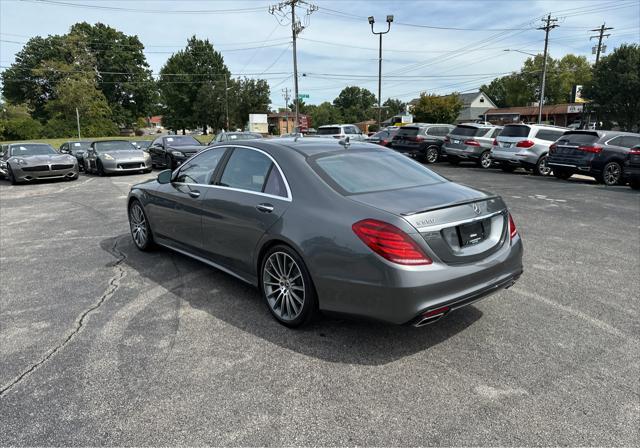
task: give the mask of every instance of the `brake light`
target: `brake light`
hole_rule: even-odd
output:
[[[603,148],[599,145],[584,145],[578,147],[578,150],[589,153],[596,153],[596,154],[601,152]]]
[[[449,143],[450,141],[450,140],[449,136],[445,136],[444,141],[445,143]]]
[[[380,221],[372,219],[366,219],[355,223],[352,227],[355,234],[372,250],[384,258],[392,262],[403,265],[427,265],[432,264],[432,261],[415,242],[404,232],[400,229],[390,224]]]
[[[516,226],[511,214],[509,212],[509,225],[510,239],[513,240],[518,233],[517,230]]]
[[[558,144],[554,143],[550,145],[549,149],[549,153],[553,153],[557,149],[557,145]]]
[[[631,149],[629,153],[629,154],[634,155],[640,155],[640,148],[636,149]]]
[[[518,142],[516,145],[516,147],[523,148],[529,148],[535,145],[535,144],[533,141],[529,140],[525,140]]]
[[[478,147],[481,145],[475,140],[471,139],[463,141],[465,142],[463,143],[468,146],[473,146]]]
[[[499,144],[496,138],[494,138],[492,145],[496,146],[500,145]]]

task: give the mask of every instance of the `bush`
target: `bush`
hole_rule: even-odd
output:
[[[377,124],[373,124],[368,126],[368,131],[370,132],[374,132],[374,133],[379,131],[379,128]]]
[[[25,140],[41,138],[42,136],[43,128],[40,122],[30,117],[21,117],[17,118],[14,118],[3,121],[3,140]]]

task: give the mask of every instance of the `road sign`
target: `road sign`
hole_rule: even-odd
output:
[[[298,94],[298,98],[301,99],[309,98],[309,94],[300,93],[302,94]]]

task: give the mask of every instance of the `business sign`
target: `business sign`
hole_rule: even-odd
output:
[[[299,118],[299,124],[300,132],[304,132],[308,130],[309,126],[309,121],[307,116],[305,115],[300,115]]]
[[[568,105],[567,108],[567,113],[580,113],[582,112],[584,107],[583,104],[576,104],[572,105]]]
[[[264,134],[268,133],[268,125],[267,114],[249,114],[249,132],[255,132]]]
[[[583,86],[581,85],[574,85],[572,89],[571,96],[571,102],[574,103],[584,103],[588,102],[582,95]]]

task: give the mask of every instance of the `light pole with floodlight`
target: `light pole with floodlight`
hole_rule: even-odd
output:
[[[390,30],[391,23],[393,22],[394,16],[392,15],[387,15],[386,19],[387,25],[387,30],[382,32],[374,32],[374,26],[375,20],[373,16],[368,16],[368,21],[371,26],[372,33],[379,36],[379,53],[378,94],[378,132],[381,128],[381,81],[382,59],[382,35],[388,33]]]

